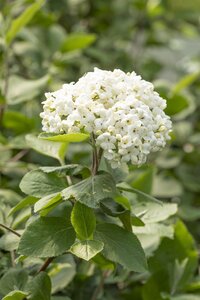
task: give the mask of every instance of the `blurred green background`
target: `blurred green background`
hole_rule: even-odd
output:
[[[27,134],[38,134],[41,130],[41,122],[39,114],[42,110],[41,103],[44,99],[44,92],[60,88],[63,83],[77,80],[80,76],[96,67],[108,70],[119,68],[126,72],[134,70],[145,79],[153,82],[157,91],[167,100],[166,113],[171,116],[173,123],[173,131],[171,143],[164,151],[150,157],[149,166],[129,169],[133,172],[128,180],[132,185],[165,201],[178,204],[178,212],[173,221],[176,239],[171,240],[165,231],[158,230],[150,232],[149,239],[157,243],[149,262],[150,274],[147,278],[123,271],[114,275],[105,286],[105,292],[100,299],[149,300],[171,299],[176,300],[200,300],[200,277],[198,271],[198,261],[200,226],[200,75],[200,0],[63,0],[33,1],[18,0],[14,1],[0,0],[0,7],[0,124],[1,128],[0,137],[0,216],[1,222],[11,223],[16,228],[21,228],[27,218],[27,210],[18,215],[14,221],[6,217],[8,212],[22,197],[18,186],[23,174],[39,165],[57,164],[56,160],[35,152]],[[66,281],[66,273],[62,273],[55,289],[59,296],[52,299],[89,299],[90,292],[99,276],[97,271],[96,278],[88,265],[81,264],[75,277],[75,269]],[[67,153],[67,161],[89,163],[88,146],[74,145]],[[2,276],[11,265],[8,248],[0,238],[1,253],[0,272]]]

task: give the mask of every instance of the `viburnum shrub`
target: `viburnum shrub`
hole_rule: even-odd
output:
[[[44,94],[47,98],[43,103],[44,110],[41,114],[44,133],[40,134],[39,138],[32,135],[27,135],[27,140],[36,151],[42,152],[59,160],[61,166],[43,166],[31,171],[24,176],[20,184],[21,191],[29,195],[11,210],[10,215],[28,205],[32,205],[32,214],[28,221],[25,229],[20,236],[18,251],[21,260],[31,257],[46,259],[39,268],[39,273],[46,270],[52,262],[59,256],[68,253],[87,261],[91,260],[94,265],[106,270],[107,266],[123,267],[131,271],[140,272],[147,272],[148,268],[144,251],[140,241],[136,234],[138,229],[144,226],[143,214],[148,211],[148,207],[165,211],[156,220],[163,220],[176,212],[175,204],[162,204],[156,199],[133,187],[126,182],[129,164],[140,166],[146,162],[149,154],[162,149],[165,145],[172,127],[170,119],[165,113],[166,103],[154,89],[152,84],[144,80],[134,72],[125,74],[122,70],[106,71],[95,68],[93,72],[87,73],[75,83],[65,84],[60,90]],[[91,166],[76,164],[65,164],[65,154],[70,143],[88,143],[91,150]],[[134,210],[135,206],[140,207],[142,203],[146,207],[141,210]]]

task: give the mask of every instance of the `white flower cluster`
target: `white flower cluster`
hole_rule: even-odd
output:
[[[166,105],[166,101],[159,96],[151,83],[144,80],[134,72],[130,73],[125,73],[118,69],[111,71],[101,70],[95,67],[94,72],[90,72],[79,79],[76,83],[64,84],[60,90],[50,93],[45,94],[47,99],[43,102],[45,111],[41,113],[43,127],[43,131],[55,133],[65,133],[84,132],[93,133],[96,138],[96,144],[104,150],[103,154],[105,158],[109,160],[113,168],[117,167],[123,162],[130,162],[135,165],[139,165],[144,164],[149,153],[156,151],[164,147],[169,137],[172,125],[170,119],[164,112]]]

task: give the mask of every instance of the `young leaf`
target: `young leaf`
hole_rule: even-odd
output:
[[[57,143],[50,141],[40,139],[32,134],[28,134],[27,136],[26,134],[26,141],[29,147],[42,154],[45,155],[58,159],[59,161],[63,161],[68,144],[66,143]]]
[[[34,211],[37,212],[41,210],[45,209],[54,204],[60,202],[61,196],[61,194],[60,193],[56,193],[54,194],[53,194],[46,196],[42,198],[36,203],[34,207]]]
[[[22,236],[20,240],[18,251],[19,253],[27,256],[40,257],[52,257],[57,256],[63,253],[70,248],[70,246],[74,243],[75,237],[75,233],[73,228],[70,223],[66,218],[56,217],[40,217],[33,222],[27,227]]]
[[[45,0],[37,0],[36,2],[31,5],[17,18],[12,22],[10,27],[6,35],[6,41],[8,45],[10,44],[20,30],[32,19],[35,14],[41,7],[44,4]]]
[[[31,279],[26,288],[30,294],[29,298],[27,299],[34,300],[50,300],[51,298],[51,282],[49,277],[46,272],[41,272],[35,277]]]
[[[147,265],[145,255],[140,243],[137,237],[132,233],[114,224],[106,223],[98,224],[95,235],[95,239],[102,241],[104,244],[103,255],[104,253],[105,257],[112,261],[119,263],[128,269],[137,272],[145,272],[147,269]]]
[[[92,236],[96,226],[96,220],[95,215],[92,209],[83,204],[79,202],[76,202],[73,208],[71,216],[71,222],[79,238],[84,240],[85,239],[90,239]]]
[[[103,250],[104,245],[103,242],[101,242],[97,240],[85,240],[87,241],[83,241],[77,242],[71,246],[70,251],[75,255],[87,261],[88,261],[92,258],[98,253]]]
[[[28,293],[18,290],[15,290],[11,292],[5,296],[2,300],[22,300],[26,298],[28,294]]]
[[[57,142],[81,142],[89,138],[89,134],[83,133],[75,133],[63,134],[57,135],[49,133],[41,133],[39,136],[39,138],[46,140]]]
[[[32,196],[28,196],[23,199],[15,206],[11,209],[8,216],[12,215],[13,214],[17,211],[22,209],[27,206],[31,206],[31,205],[36,203],[38,200],[38,198]]]
[[[91,45],[96,39],[96,35],[92,34],[78,33],[74,33],[69,35],[68,35],[66,39],[62,45],[61,47],[61,51],[63,52],[67,52],[76,50],[83,49]]]
[[[65,182],[55,174],[47,174],[43,172],[40,170],[33,170],[26,174],[22,179],[20,183],[20,189],[26,194],[33,195],[31,196],[38,197],[42,197],[47,196],[50,194],[56,193],[61,191],[62,190],[66,187]]]
[[[103,199],[113,197],[116,192],[115,184],[110,174],[106,173],[105,173],[88,178],[74,185],[70,186],[62,191],[62,195],[64,199],[65,200],[69,200],[67,199],[73,198],[89,207],[94,208],[100,207],[99,206],[99,202]]]

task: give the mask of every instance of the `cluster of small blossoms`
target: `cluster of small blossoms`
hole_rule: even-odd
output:
[[[64,133],[87,132],[93,134],[96,138],[96,145],[102,148],[104,157],[109,160],[113,168],[120,166],[123,162],[127,163],[130,162],[135,165],[140,165],[146,162],[147,157],[149,153],[157,151],[164,147],[169,137],[172,125],[170,119],[164,112],[166,105],[166,101],[159,96],[151,83],[144,80],[134,72],[130,73],[125,73],[118,69],[111,71],[101,70],[95,67],[94,72],[90,72],[79,79],[76,83],[64,84],[60,90],[50,93],[45,93],[46,99],[43,103],[44,112],[41,113],[43,127],[43,131],[54,133]]]

